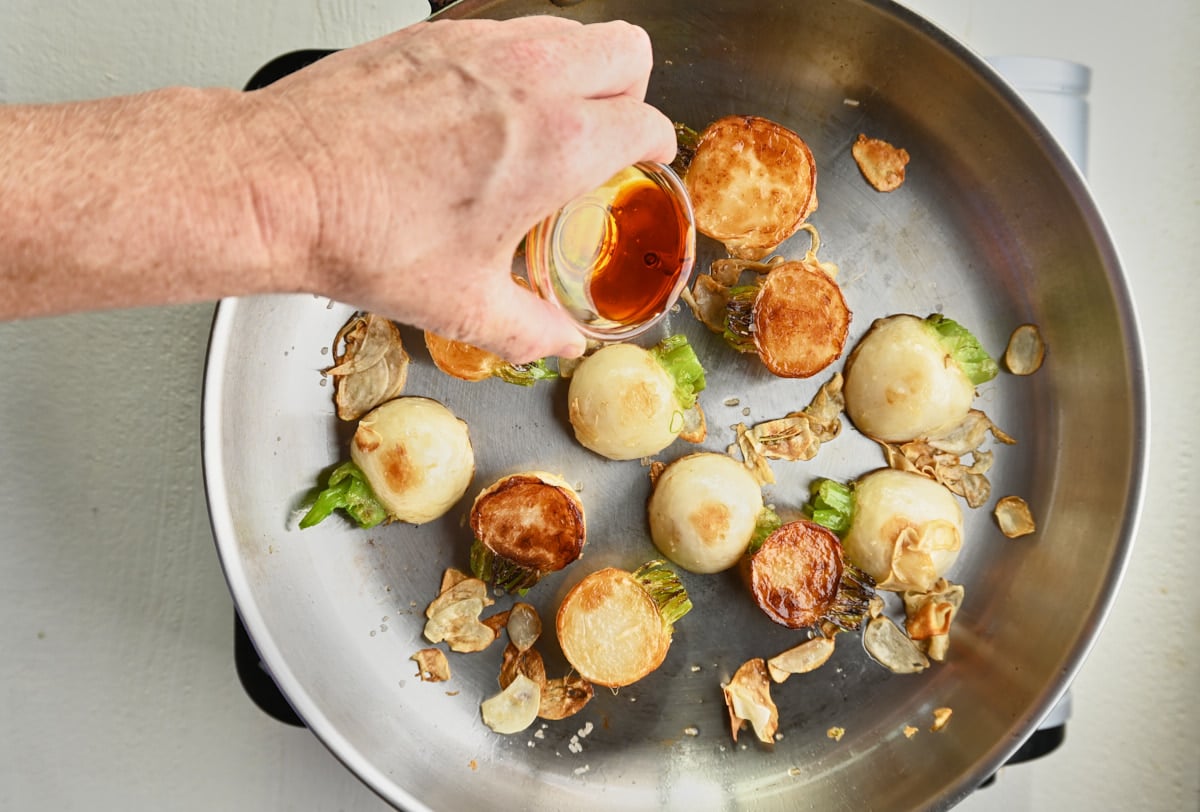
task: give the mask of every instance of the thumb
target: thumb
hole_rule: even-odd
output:
[[[492,351],[511,363],[524,363],[548,356],[577,357],[586,351],[586,339],[569,316],[558,306],[539,297],[504,274],[485,294],[487,301],[481,322],[476,325],[478,336],[474,343]]]

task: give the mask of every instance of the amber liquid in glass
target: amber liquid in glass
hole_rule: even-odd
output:
[[[553,239],[556,294],[581,321],[636,326],[665,311],[685,266],[690,268],[689,221],[672,193],[644,174],[630,170],[590,195],[572,202],[562,209]]]
[[[639,180],[622,185],[609,207],[611,230],[607,248],[597,259],[588,284],[588,293],[598,315],[602,318],[624,324],[636,323],[662,311],[673,290],[681,272],[686,249],[685,236],[687,224],[669,193],[650,180]]]

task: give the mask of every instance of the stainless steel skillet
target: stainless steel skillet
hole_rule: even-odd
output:
[[[949,807],[966,795],[1016,748],[1065,689],[1100,629],[1128,556],[1140,506],[1147,440],[1145,379],[1136,320],[1115,251],[1082,180],[1045,130],[982,61],[914,15],[891,3],[852,0],[714,3],[676,0],[589,0],[563,9],[546,1],[461,2],[442,13],[452,17],[558,13],[588,20],[624,17],[650,30],[657,56],[649,98],[673,118],[699,126],[726,113],[754,113],[786,123],[807,139],[818,161],[822,258],[839,263],[855,341],[878,315],[942,312],[969,326],[995,354],[1022,321],[1039,324],[1050,347],[1045,367],[1029,379],[1005,375],[982,388],[980,406],[1020,444],[995,450],[994,495],[1019,494],[1031,501],[1040,528],[1035,537],[1011,541],[999,535],[986,508],[969,512],[967,546],[951,576],[968,587],[948,663],[917,676],[886,673],[848,638],[825,668],[774,688],[783,737],[771,748],[730,740],[719,684],[747,657],[772,655],[798,639],[757,612],[734,576],[685,577],[697,609],[678,625],[672,652],[658,673],[616,694],[602,691],[581,715],[506,739],[479,722],[478,701],[494,691],[500,650],[452,659],[453,681],[440,685],[419,683],[409,656],[421,646],[422,613],[445,565],[465,566],[469,537],[461,522],[472,493],[503,473],[533,466],[559,471],[581,486],[592,534],[585,559],[529,594],[548,619],[563,591],[585,572],[612,563],[631,567],[653,556],[641,509],[648,487],[644,467],[603,461],[575,446],[565,425],[564,387],[458,383],[433,370],[416,333],[405,333],[415,361],[407,392],[440,398],[470,424],[479,462],[475,488],[444,520],[420,527],[394,526],[367,532],[334,522],[300,533],[293,510],[320,472],[345,455],[348,430],[337,423],[319,370],[329,364],[328,347],[351,308],[306,296],[224,301],[214,323],[205,389],[204,458],[214,532],[233,598],[268,668],[306,723],[347,766],[391,803],[408,809],[514,808],[545,809],[841,809]],[[710,372],[705,404],[712,434],[704,447],[722,451],[732,439],[731,424],[777,417],[806,403],[822,380],[780,381],[725,348],[683,312],[663,329],[686,331]],[[799,506],[813,476],[851,478],[882,464],[875,446],[848,430],[811,462],[777,464],[770,500],[785,508]],[[913,154],[906,186],[886,196],[867,188],[848,153],[859,131],[891,140]],[[953,722],[938,734],[928,732],[933,707],[953,707]],[[670,460],[691,450],[676,444],[661,456]],[[704,243],[701,265],[721,252]],[[550,670],[566,668],[548,646]],[[825,735],[834,726],[846,730],[840,742]],[[803,254],[802,237],[782,251]]]

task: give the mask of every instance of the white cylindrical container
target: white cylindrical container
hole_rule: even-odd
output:
[[[1087,175],[1088,139],[1088,112],[1087,97],[1091,82],[1091,71],[1088,66],[1065,60],[1040,57],[1018,56],[994,56],[987,60],[1016,90],[1055,137],[1083,174]]]

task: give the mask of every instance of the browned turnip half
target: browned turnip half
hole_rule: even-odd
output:
[[[761,117],[737,115],[721,118],[709,125],[701,134],[684,180],[692,200],[697,231],[723,243],[733,257],[759,260],[792,235],[816,206],[816,165],[810,149],[800,136],[782,125]]]
[[[840,541],[832,531],[814,522],[801,520],[785,524],[769,535],[749,559],[750,586],[756,601],[765,614],[779,624],[791,628],[812,627],[826,619],[847,630],[860,627],[873,591],[873,579],[844,560]]]
[[[475,538],[471,552],[471,567],[476,576],[509,591],[526,590],[547,573],[558,571],[579,558],[587,541],[583,504],[572,487],[559,477],[543,472],[525,472],[504,477],[482,491],[475,499],[470,514],[470,524]]]
[[[613,688],[631,684],[651,673],[661,665],[669,649],[674,623],[691,609],[691,604],[678,577],[660,561],[652,561],[632,573],[612,567],[592,572],[570,590],[560,605],[556,619],[556,630],[563,654],[579,674],[591,683]]]

